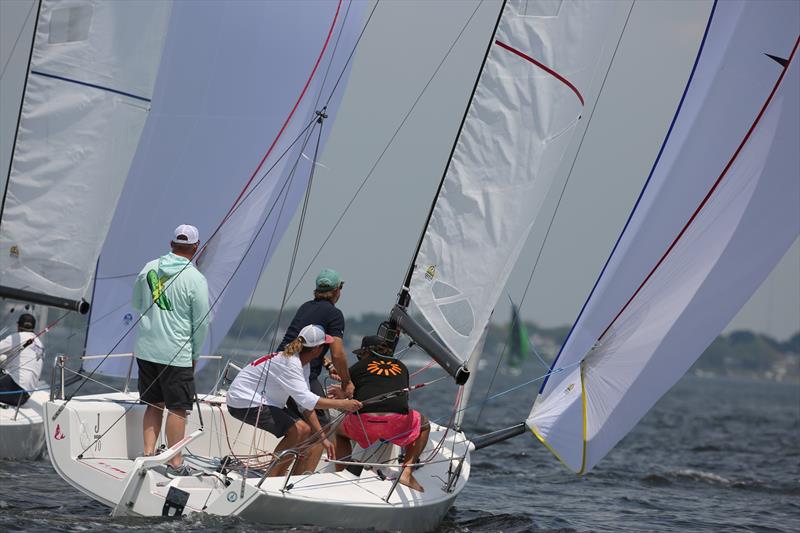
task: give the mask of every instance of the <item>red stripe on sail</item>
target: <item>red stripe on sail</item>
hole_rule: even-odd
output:
[[[338,17],[343,0],[339,0],[335,14],[329,28],[325,41],[312,70],[290,112],[284,122],[281,128],[243,188],[227,213],[213,233],[212,236],[216,234],[226,222],[245,194],[254,179],[263,166],[268,157],[269,157],[282,136],[306,93],[309,86],[312,81],[330,42]],[[205,244],[198,255],[198,260],[206,248]]]
[[[495,40],[495,44],[520,57],[530,62],[551,75],[560,81],[572,90],[581,102],[581,105],[585,105],[584,99],[579,90],[567,79],[559,73],[543,64],[535,59],[512,47],[498,40]]]
[[[799,35],[785,66],[760,111],[741,142],[723,170],[697,208],[663,255],[634,293],[601,334],[598,339],[602,339],[638,294],[671,252],[699,214],[721,182],[735,161],[763,116],[765,112],[772,100],[784,77],[786,72],[794,57],[800,42],[800,37]]]

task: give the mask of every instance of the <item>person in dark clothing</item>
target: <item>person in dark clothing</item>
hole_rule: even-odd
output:
[[[361,348],[354,351],[360,360],[349,369],[354,388],[354,397],[365,405],[357,412],[346,415],[336,434],[336,457],[346,457],[352,453],[351,440],[355,440],[363,449],[378,441],[388,441],[405,449],[405,464],[416,464],[428,441],[431,426],[426,418],[408,406],[408,389],[410,382],[409,370],[402,362],[394,358],[392,347],[376,336],[363,337]],[[413,467],[405,467],[399,480],[401,484],[422,492],[423,488],[413,475]],[[328,391],[333,397],[343,396],[341,388],[333,386]]]
[[[318,325],[335,340],[329,345],[332,364],[327,366],[331,375],[335,366],[335,376],[340,381],[347,398],[352,398],[353,388],[348,369],[348,363],[343,342],[345,323],[343,314],[335,305],[339,300],[344,283],[336,271],[324,268],[318,275],[315,282],[314,299],[306,302],[299,307],[276,351],[281,352],[288,343],[295,339],[303,328],[309,325]],[[324,358],[327,352],[327,347],[322,353],[310,363],[309,385],[311,391],[319,396],[325,397],[324,389],[318,379],[324,364]],[[322,426],[326,425],[329,419],[324,411],[317,411]],[[291,410],[302,413],[291,398],[286,406]]]

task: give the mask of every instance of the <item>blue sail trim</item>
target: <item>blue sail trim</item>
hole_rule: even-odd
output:
[[[546,375],[538,392],[542,394],[550,376],[553,372],[564,348],[567,344],[574,330],[593,295],[611,260],[635,213],[657,167],[664,150],[670,138],[674,126],[681,111],[685,99],[693,79],[712,23],[718,0],[715,0],[709,15],[708,21],[691,71],[677,108],[650,172],[622,230],[619,235],[601,271],[580,311],[550,368],[550,372]]]
[[[43,72],[31,70],[31,74],[59,80],[79,85],[117,94],[138,100],[145,102],[150,103],[151,99],[140,96],[130,93],[103,86],[81,81]]]

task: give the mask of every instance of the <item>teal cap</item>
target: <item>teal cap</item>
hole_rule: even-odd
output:
[[[339,288],[343,283],[339,274],[335,270],[329,269],[323,269],[316,278],[316,290],[322,292],[332,291]]]

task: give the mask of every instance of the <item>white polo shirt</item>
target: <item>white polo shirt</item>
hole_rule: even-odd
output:
[[[310,365],[302,365],[298,355],[287,357],[281,352],[271,357],[267,356],[255,360],[242,369],[233,381],[228,391],[226,399],[227,405],[234,408],[244,408],[255,407],[264,404],[280,408],[284,408],[290,395],[302,410],[312,410],[315,406],[320,397],[310,391],[308,379],[310,374]]]

